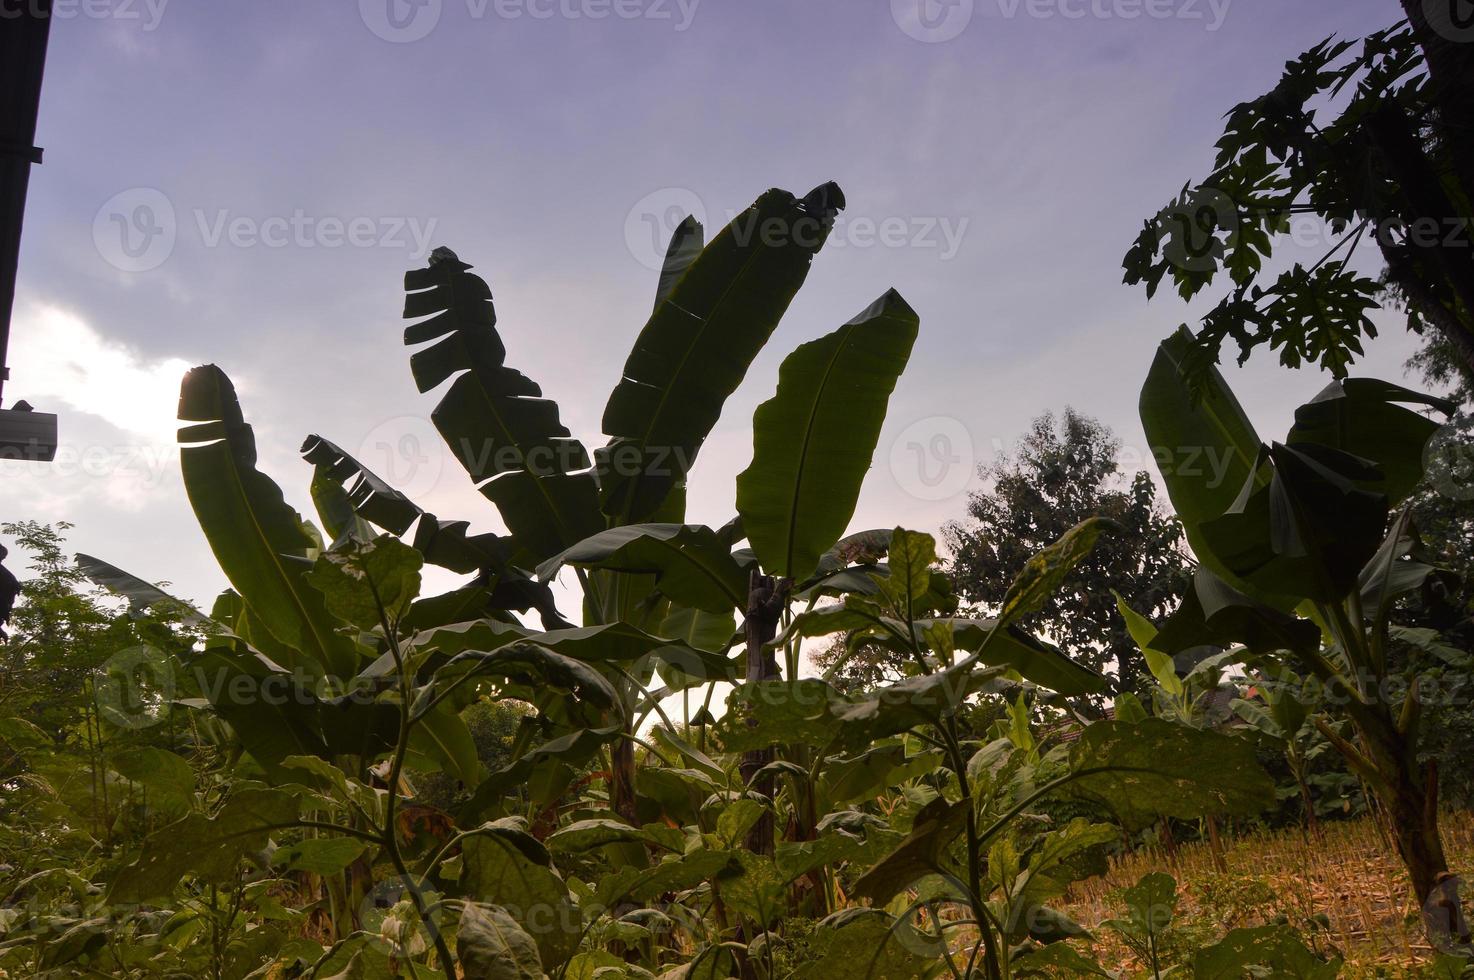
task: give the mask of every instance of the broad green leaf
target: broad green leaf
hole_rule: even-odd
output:
[[[787,908],[787,882],[779,872],[771,858],[742,850],[733,850],[734,860],[714,877],[720,889],[723,901],[744,918],[760,926],[772,926]]]
[[[1175,915],[1178,901],[1177,882],[1171,875],[1159,871],[1145,875],[1123,892],[1123,899],[1127,907],[1130,921],[1137,934],[1143,936],[1164,931],[1170,924]]]
[[[659,627],[660,635],[670,637],[686,646],[710,652],[723,652],[735,643],[736,621],[733,611],[729,611],[724,614],[707,612],[690,606],[674,605]]]
[[[329,611],[340,618],[364,630],[373,630],[386,621],[393,627],[407,612],[420,590],[420,570],[423,563],[420,554],[394,536],[386,534],[367,542],[349,540],[341,549],[321,554],[306,577],[309,583],[323,594]]]
[[[654,575],[656,588],[673,601],[717,614],[745,607],[748,587],[748,572],[740,566],[714,530],[700,525],[666,524],[639,524],[608,529],[580,542],[538,566],[538,576],[545,582],[554,577],[563,565]]]
[[[192,799],[195,787],[195,773],[187,761],[175,753],[149,746],[143,746],[116,754],[110,761],[110,767],[126,778],[147,787],[149,791],[171,799],[188,801]]]
[[[834,913],[819,922],[809,938],[814,950],[794,976],[800,980],[829,980],[836,977],[851,980],[926,980],[944,971],[941,940],[923,935],[908,922],[897,920],[881,909],[855,907]]]
[[[410,732],[409,748],[439,764],[444,773],[468,787],[474,787],[482,781],[483,769],[479,760],[475,741],[467,724],[448,702],[442,702],[429,712],[416,718]]]
[[[1261,441],[1238,401],[1216,369],[1209,369],[1195,398],[1183,369],[1194,337],[1184,328],[1161,343],[1140,396],[1139,415],[1174,510],[1183,523],[1184,533],[1197,559],[1221,576],[1232,576],[1200,534],[1201,525],[1224,514],[1256,471]]]
[[[1380,472],[1366,461],[1314,443],[1293,447],[1276,444],[1263,452],[1261,472],[1269,474],[1269,484],[1256,488],[1251,485],[1221,517],[1203,523],[1199,529],[1205,541],[1237,581],[1248,583],[1251,595],[1307,598],[1325,602],[1341,601],[1357,583],[1358,574],[1381,546],[1389,512],[1387,496],[1365,488]]]
[[[1199,951],[1192,957],[1193,980],[1235,980],[1246,975],[1251,967],[1267,968],[1269,972],[1258,972],[1254,974],[1289,980],[1329,980],[1339,976],[1342,960],[1338,957],[1325,962],[1305,947],[1292,928],[1282,925],[1267,925],[1258,927],[1234,929],[1215,945]]]
[[[169,896],[184,875],[193,874],[210,883],[225,883],[234,880],[242,857],[264,847],[271,832],[296,820],[299,802],[293,795],[277,790],[246,787],[236,789],[212,818],[194,813],[149,835],[136,862],[122,869],[113,883],[107,899],[111,903],[140,903]]]
[[[459,885],[471,899],[503,908],[535,941],[544,967],[555,968],[565,962],[576,950],[582,929],[581,915],[564,882],[547,860],[546,851],[528,835],[509,826],[488,825],[488,832],[468,838],[463,845],[463,869]]]
[[[667,892],[686,890],[708,882],[720,873],[730,868],[741,869],[731,851],[697,850],[680,856],[668,856],[651,867],[621,867],[600,880],[596,889],[596,900],[602,907],[612,907],[625,900],[648,901]]]
[[[632,843],[648,844],[678,853],[683,849],[685,837],[680,830],[655,824],[641,828],[632,826],[617,819],[600,817],[575,821],[560,828],[547,838],[546,843],[551,850],[565,853],[586,851],[617,843]]]
[[[551,688],[571,694],[602,710],[611,710],[620,703],[618,694],[608,679],[592,666],[532,642],[519,641],[489,652],[471,651],[457,654],[436,671],[431,683],[423,688],[416,702],[415,714],[416,718],[431,699],[451,684],[473,677],[499,677],[529,688]]]
[[[704,249],[704,226],[692,216],[688,216],[677,225],[668,245],[657,287],[654,309],[659,310],[660,306],[672,293],[676,285]]]
[[[249,608],[277,640],[300,655],[300,663],[284,664],[347,679],[355,673],[358,655],[349,638],[334,633],[340,622],[329,614],[321,595],[305,583],[306,564],[293,559],[306,559],[314,544],[298,514],[287,504],[279,487],[256,468],[257,454],[253,430],[245,420],[233,386],[223,371],[211,364],[192,369],[183,378],[179,404],[181,464],[184,485],[195,514],[223,572]]]
[[[726,714],[717,722],[717,736],[726,752],[748,751],[786,743],[824,746],[838,735],[836,709],[851,703],[842,693],[823,681],[815,679],[800,679],[796,681],[778,680],[737,685],[728,696]]]
[[[322,837],[308,839],[279,847],[273,856],[273,863],[281,867],[284,872],[305,871],[324,876],[341,873],[364,853],[368,845],[364,840],[348,837]]]
[[[757,800],[746,798],[740,798],[729,804],[718,817],[716,828],[717,836],[729,847],[739,847],[746,833],[760,819],[767,808]]]
[[[1200,567],[1194,576],[1193,584],[1179,607],[1162,626],[1153,642],[1154,649],[1171,654],[1202,645],[1227,646],[1240,643],[1255,653],[1273,653],[1284,649],[1304,654],[1319,649],[1321,633],[1316,623],[1293,616],[1261,603],[1234,589],[1208,569]]]
[[[519,923],[501,907],[468,901],[462,908],[456,935],[456,956],[464,976],[481,980],[542,980],[545,976],[538,946]]]
[[[998,618],[1005,626],[1025,614],[1037,611],[1060,586],[1076,565],[1090,554],[1101,534],[1119,530],[1119,526],[1108,519],[1095,517],[1087,519],[1069,530],[1056,541],[1028,560],[1006,591]]]
[[[1097,799],[1113,809],[1126,827],[1138,828],[1163,815],[1187,819],[1214,814],[1245,815],[1258,813],[1274,801],[1274,783],[1258,764],[1251,740],[1152,718],[1131,724],[1103,720],[1086,726],[1070,751],[1070,770],[1081,776],[1069,785],[1072,792]]]
[[[966,819],[968,803],[950,803],[944,798],[937,798],[917,813],[910,833],[897,847],[864,873],[854,884],[854,894],[869,899],[876,905],[885,903],[921,877],[943,870],[943,857],[949,844],[962,832]]]
[[[979,655],[982,663],[989,666],[1004,667],[1017,673],[1025,679],[1055,692],[1069,696],[1097,693],[1105,690],[1108,684],[1106,678],[1090,668],[1071,659],[1058,648],[1015,626],[999,626],[996,620],[955,619],[932,621],[924,620],[917,622],[918,628],[936,621],[953,625],[954,641],[958,650]],[[996,630],[998,634],[989,642],[988,636]]]
[[[1105,971],[1094,959],[1067,943],[1058,942],[1030,948],[1014,956],[1010,966],[1015,976],[1022,978],[1068,976],[1092,976],[1114,980],[1113,975]]]
[[[839,729],[832,733],[840,745],[853,750],[872,744],[877,740],[925,725],[936,725],[957,712],[973,695],[999,686],[1004,669],[983,667],[969,660],[935,673],[911,676],[857,698],[853,703],[832,705],[831,710]]]
[[[1183,681],[1177,675],[1174,657],[1151,648],[1144,648],[1143,652],[1149,671],[1162,688],[1174,696],[1182,696],[1184,689]]]
[[[519,550],[536,563],[601,530],[597,489],[586,451],[560,422],[557,404],[543,397],[538,385],[505,364],[505,348],[497,332],[490,288],[447,248],[433,252],[428,267],[405,274],[405,318],[419,321],[405,329],[405,344],[412,346],[434,341],[411,355],[411,369],[418,389],[425,393],[451,382],[430,418],[481,492],[496,505]]]
[[[801,200],[784,190],[770,190],[722,230],[681,272],[668,291],[662,276],[662,300],[637,338],[603,415],[603,429],[611,442],[596,454],[604,511],[615,526],[648,519],[683,481],[730,395],[736,389],[805,280],[813,255],[820,250],[844,198],[837,185],[825,184]]]
[[[898,293],[891,291],[836,332],[798,347],[781,365],[777,393],[754,412],[754,461],[737,477],[737,509],[750,542],[765,571],[799,580],[807,578],[845,530],[854,512],[863,479],[870,466],[891,393],[907,362],[917,334],[919,319]]]
[[[1449,415],[1456,408],[1452,402],[1372,378],[1335,380],[1310,401],[1295,410],[1295,423],[1286,440],[1292,447],[1314,444],[1329,447],[1374,463],[1380,472],[1376,488],[1386,494],[1393,507],[1405,500],[1423,477],[1425,446],[1440,428],[1438,422],[1404,405],[1428,406]]]
[[[1124,692],[1117,696],[1114,703],[1116,720],[1127,723],[1135,723],[1141,721],[1149,716],[1140,699],[1133,692]]]
[[[159,588],[119,568],[92,556],[79,553],[74,557],[79,570],[91,581],[127,599],[131,612],[137,614],[145,612],[157,606],[167,613],[178,617],[181,622],[189,626],[219,627],[190,604],[175,598]]]
[[[463,815],[474,819],[497,805],[505,794],[515,788],[526,786],[533,775],[540,767],[561,764],[576,768],[585,765],[596,755],[602,746],[620,736],[623,726],[611,726],[603,729],[581,729],[545,742],[521,754],[512,762],[490,774],[476,789],[463,811]]]
[[[355,510],[346,485],[343,481],[334,477],[332,466],[324,459],[315,464],[310,492],[315,510],[331,545],[352,540],[367,542],[376,537],[372,525],[358,514]]]
[[[897,616],[908,621],[917,619],[922,611],[921,602],[931,587],[933,566],[937,560],[935,540],[930,534],[908,531],[898,527],[890,534],[888,576],[874,578],[880,593],[889,600]]]

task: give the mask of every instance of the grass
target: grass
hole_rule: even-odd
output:
[[[1138,976],[1142,967],[1109,929],[1095,929],[1103,920],[1124,914],[1119,892],[1150,871],[1166,871],[1179,881],[1179,904],[1168,955],[1187,957],[1192,949],[1211,943],[1230,929],[1284,920],[1296,926],[1319,951],[1333,950],[1346,958],[1345,979],[1420,977],[1433,953],[1423,937],[1419,912],[1401,864],[1371,818],[1323,824],[1321,841],[1309,840],[1297,830],[1245,834],[1226,842],[1227,873],[1218,871],[1207,843],[1178,846],[1174,860],[1155,846],[1119,858],[1106,875],[1076,883],[1066,897],[1064,908],[1096,935],[1095,951],[1107,968]],[[1450,865],[1457,873],[1474,869],[1474,815],[1466,811],[1444,815],[1441,824]]]

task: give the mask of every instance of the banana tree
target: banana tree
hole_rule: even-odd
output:
[[[1423,686],[1444,666],[1398,638],[1397,602],[1439,574],[1421,555],[1410,513],[1398,508],[1422,477],[1424,448],[1439,424],[1408,406],[1449,412],[1451,404],[1370,378],[1337,380],[1298,410],[1285,442],[1263,444],[1230,390],[1215,370],[1199,391],[1190,391],[1182,369],[1192,342],[1185,330],[1161,344],[1141,396],[1141,419],[1190,543],[1200,563],[1191,593],[1149,644],[1169,655],[1199,645],[1242,646],[1252,667],[1294,670],[1298,697],[1320,709],[1311,722],[1373,790],[1389,816],[1398,849],[1420,904],[1436,894],[1449,869],[1438,828],[1438,777],[1434,764],[1419,759]],[[1346,738],[1328,715],[1349,721],[1353,735]]]

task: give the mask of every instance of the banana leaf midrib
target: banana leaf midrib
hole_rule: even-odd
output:
[[[241,476],[237,458],[234,452],[227,452],[229,463],[227,467],[237,497],[244,505],[244,509],[250,518],[251,526],[278,572],[292,603],[309,629],[320,650],[323,667],[330,667],[332,662],[331,646],[323,642],[316,619],[303,603],[292,583],[292,578],[261,524]],[[219,420],[225,428],[225,434],[213,442],[180,448],[182,453],[192,449],[200,450],[222,446],[227,450],[231,449],[230,422]],[[249,607],[250,603],[242,592],[242,598]]]

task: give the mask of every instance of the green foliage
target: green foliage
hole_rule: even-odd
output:
[[[1076,525],[1096,517],[1109,520],[1114,527],[1041,603],[1041,608],[1022,617],[1021,626],[1049,635],[1080,662],[1100,672],[1114,674],[1118,687],[1135,691],[1145,670],[1137,647],[1116,616],[1111,601],[1113,588],[1150,616],[1171,612],[1186,586],[1188,575],[1181,551],[1181,531],[1176,521],[1158,510],[1155,487],[1147,474],[1121,474],[1118,443],[1105,426],[1068,408],[1059,418],[1049,415],[1036,419],[1015,453],[987,470],[990,489],[969,496],[967,519],[947,525],[943,533],[954,557],[950,567],[960,595],[970,604],[997,609],[1018,566]]]
[[[1224,274],[1232,288],[1203,318],[1201,330],[1182,347],[1183,368],[1195,393],[1207,387],[1224,342],[1236,341],[1241,364],[1259,346],[1269,345],[1287,368],[1315,362],[1341,379],[1376,329],[1369,313],[1380,305],[1406,305],[1410,330],[1436,329],[1458,353],[1465,372],[1473,371],[1474,266],[1466,243],[1474,193],[1474,146],[1461,121],[1468,98],[1467,68],[1445,38],[1449,29],[1430,26],[1431,6],[1406,3],[1409,19],[1357,41],[1328,38],[1289,63],[1272,91],[1230,109],[1211,175],[1187,187],[1145,224],[1124,260],[1125,280],[1153,294],[1169,276],[1183,300],[1192,298]],[[1265,262],[1294,223],[1312,216],[1338,240],[1311,266],[1296,263],[1272,278]],[[1387,270],[1379,280],[1360,272],[1354,255],[1362,243],[1376,247]]]

